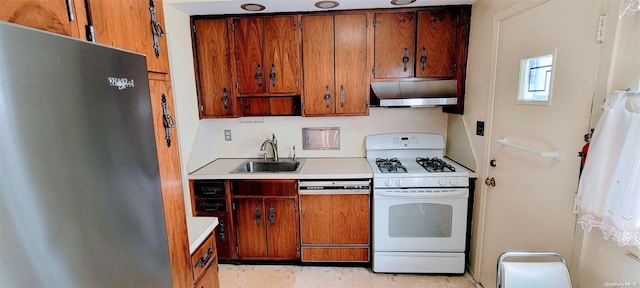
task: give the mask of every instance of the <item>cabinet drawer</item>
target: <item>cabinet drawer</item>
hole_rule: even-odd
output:
[[[225,191],[225,181],[193,181],[193,192],[195,197],[208,198],[224,198],[226,194]]]
[[[210,264],[217,260],[217,254],[215,242],[215,237],[212,233],[201,245],[191,256],[191,261],[193,272],[193,276],[194,280],[198,280]]]
[[[196,215],[200,216],[204,216],[205,214],[210,216],[214,216],[219,213],[223,213],[227,211],[227,206],[226,199],[221,199],[195,198],[195,205]]]
[[[240,195],[247,196],[297,196],[298,193],[297,188],[297,180],[241,180],[241,181],[232,181],[232,190],[234,196]]]
[[[369,247],[302,247],[302,253],[301,257],[303,262],[369,262]]]

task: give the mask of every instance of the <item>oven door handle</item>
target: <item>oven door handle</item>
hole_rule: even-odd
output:
[[[408,189],[407,192],[398,192],[378,191],[374,191],[375,196],[390,197],[415,198],[468,198],[468,190],[464,189],[449,189],[448,191],[442,192],[431,192],[425,193],[411,192],[410,193]]]
[[[305,190],[301,189],[300,191],[299,189],[299,195],[357,195],[370,194],[370,191],[367,189],[333,189],[311,190]]]

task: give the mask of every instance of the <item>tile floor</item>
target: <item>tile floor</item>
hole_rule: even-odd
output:
[[[370,268],[356,267],[295,266],[281,265],[247,265],[219,264],[219,276],[221,287],[226,288],[238,287],[247,288],[309,288],[332,287],[421,287],[448,288],[472,288],[476,287],[475,281],[467,274],[460,276],[447,276],[412,274],[383,274],[371,272]]]

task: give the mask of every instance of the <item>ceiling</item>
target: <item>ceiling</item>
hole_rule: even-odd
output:
[[[392,5],[389,0],[334,0],[340,3],[338,7],[331,9],[319,9],[313,5],[319,0],[215,0],[164,0],[169,4],[189,15],[211,15],[234,14],[254,14],[257,12],[249,12],[240,8],[240,4],[253,3],[264,5],[266,9],[258,13],[296,12],[359,9],[382,8],[417,7],[427,6],[472,4],[476,0],[417,0],[413,3],[407,5],[399,6]]]

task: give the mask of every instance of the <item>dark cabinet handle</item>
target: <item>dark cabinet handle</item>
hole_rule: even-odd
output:
[[[271,68],[270,77],[272,84],[273,87],[277,86],[276,85],[276,69],[274,64],[272,64]]]
[[[424,71],[426,69],[427,57],[426,53],[426,49],[424,46],[422,49],[421,59],[420,57],[421,67],[421,69]]]
[[[275,224],[275,217],[274,208],[273,204],[270,204],[268,218],[270,221],[272,226],[276,225]]]
[[[198,260],[195,266],[196,268],[201,267],[206,267],[206,266],[213,257],[213,250],[214,244],[211,244],[206,253],[202,255],[202,257],[198,259]]]
[[[403,70],[406,72],[408,68],[409,57],[408,54],[408,50],[409,49],[405,48],[402,60],[403,64]]]
[[[342,84],[340,87],[340,106],[343,107],[344,107],[344,87]]]
[[[164,36],[164,32],[162,27],[159,21],[157,21],[156,13],[156,9],[154,4],[154,0],[150,0],[149,3],[149,8],[151,16],[151,30],[153,37],[153,45],[155,56],[158,58],[160,54],[160,50],[159,37],[163,37]]]
[[[261,65],[259,64],[258,63],[256,72],[255,77],[257,79],[259,87],[260,86],[262,85],[262,74]]]
[[[331,107],[330,106],[330,97],[331,99],[330,93],[329,86],[326,86],[326,89],[324,98],[326,105],[327,108]]]
[[[220,222],[219,225],[219,232],[218,234],[220,238],[220,240],[224,242],[226,238],[225,227],[225,226],[224,222]]]
[[[70,22],[74,22],[75,21],[75,17],[73,4],[72,0],[66,0],[66,3],[69,20]]]
[[[229,108],[229,100],[227,90],[226,88],[223,88],[222,95],[223,95],[221,99],[222,99],[223,105],[225,110]]]
[[[163,125],[165,129],[165,139],[167,144],[167,148],[171,146],[171,138],[170,129],[175,127],[175,122],[173,116],[169,113],[166,101],[166,96],[163,92],[161,99],[161,104],[163,111]]]
[[[255,219],[257,227],[258,226],[260,226],[260,221],[261,217],[260,210],[258,205],[256,205],[255,212],[253,216],[254,220]]]

